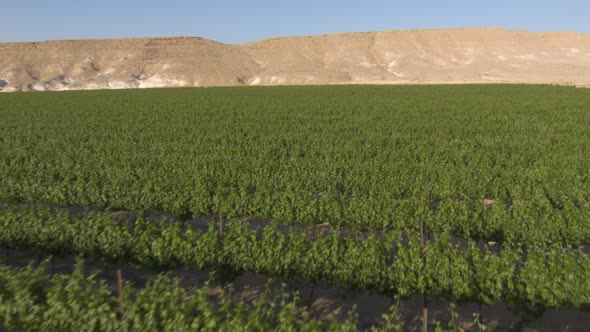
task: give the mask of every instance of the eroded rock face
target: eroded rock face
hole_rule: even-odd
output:
[[[478,83],[550,83],[590,85],[590,34],[580,34],[568,32],[536,33],[498,29],[436,29],[355,33],[272,39],[237,45],[224,44],[200,38],[153,38],[110,40],[72,40],[31,43],[0,43],[0,89],[6,91],[140,88],[182,86],[274,85],[291,84],[331,84]]]

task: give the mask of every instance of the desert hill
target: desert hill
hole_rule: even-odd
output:
[[[539,33],[491,28],[409,30],[338,34],[270,39],[244,44],[225,44],[201,38],[186,37],[97,40],[72,40],[20,43],[0,43],[0,91],[58,90],[179,86],[205,86],[331,84],[476,83],[549,83],[590,85],[590,35],[570,32],[555,32]]]

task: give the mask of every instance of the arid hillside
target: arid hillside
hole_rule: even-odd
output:
[[[193,37],[123,39],[115,40],[71,40],[28,43],[0,43],[0,91],[57,90],[191,86],[334,84],[487,83],[509,82],[514,83],[548,83],[590,85],[590,34],[563,32],[536,33],[492,28],[475,29],[443,29],[370,32],[270,39],[246,44],[232,45]]]

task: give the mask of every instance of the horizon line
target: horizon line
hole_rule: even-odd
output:
[[[96,38],[72,38],[58,39],[36,40],[14,41],[0,41],[0,45],[5,44],[21,44],[42,43],[57,42],[80,41],[99,41],[122,40],[157,39],[173,38],[178,39],[191,39],[191,38],[211,41],[227,45],[240,45],[249,44],[271,40],[294,38],[300,38],[319,37],[332,35],[353,34],[360,34],[386,32],[404,32],[427,31],[450,30],[501,30],[515,32],[524,32],[534,34],[564,33],[579,34],[590,34],[590,32],[581,32],[570,30],[546,30],[542,31],[523,29],[515,29],[492,26],[480,26],[478,27],[446,27],[442,28],[438,27],[428,28],[390,29],[384,30],[356,31],[348,31],[300,35],[291,35],[270,37],[239,43],[228,43],[209,38],[202,36],[176,35],[164,36],[146,36],[116,37],[108,38],[104,37]]]

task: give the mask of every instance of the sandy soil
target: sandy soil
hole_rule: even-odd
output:
[[[282,85],[329,84],[385,84],[548,83],[590,86],[590,35],[568,32],[554,32],[540,33],[492,28],[473,29],[447,29],[413,30],[352,33],[272,39],[237,45],[225,44],[201,38],[183,37],[98,40],[69,40],[26,43],[0,43],[0,91],[107,89],[188,86]]]

